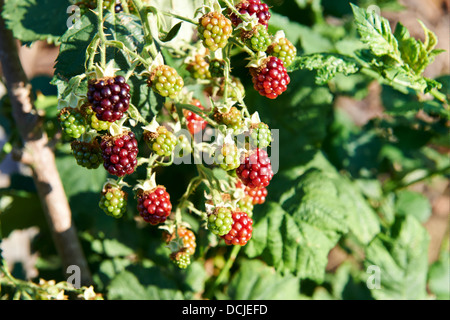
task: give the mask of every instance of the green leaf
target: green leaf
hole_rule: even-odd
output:
[[[255,212],[254,217],[256,221],[252,237],[252,241],[247,244],[246,248],[246,252],[251,258],[262,254],[263,259],[270,265],[274,266],[276,270],[285,273],[293,273],[297,275],[301,278],[309,278],[318,281],[323,281],[325,268],[328,262],[328,253],[336,244],[341,234],[328,230],[323,231],[316,227],[298,220],[284,210],[279,204],[270,201],[266,205],[267,212],[262,216]]]
[[[179,290],[161,288],[160,286],[152,285],[145,286],[139,282],[138,278],[134,274],[129,271],[123,271],[112,280],[108,286],[108,299],[113,300],[179,300],[184,299],[183,294]]]
[[[356,27],[361,37],[362,42],[366,44],[376,56],[388,56],[400,63],[401,63],[400,54],[397,41],[393,35],[388,20],[380,16],[374,12],[370,12],[358,7],[358,6],[351,4],[354,16]]]
[[[227,289],[227,293],[230,299],[235,300],[295,300],[299,299],[300,279],[290,274],[282,275],[278,273],[274,272],[273,268],[269,267],[259,260],[241,260],[239,271],[234,274]]]
[[[395,207],[395,211],[397,215],[402,216],[410,215],[415,217],[421,222],[427,221],[431,214],[431,206],[430,202],[428,198],[422,194],[417,192],[407,190],[404,190],[397,192],[396,197]]]
[[[163,37],[159,39],[163,42],[167,42],[170,41],[176,37],[182,25],[182,22],[179,22],[171,28],[171,30]]]
[[[426,288],[428,265],[428,254],[429,236],[426,229],[413,217],[407,216],[396,221],[390,231],[390,237],[384,236],[378,236],[366,249],[365,267],[376,266],[380,272],[379,276],[380,284],[379,289],[375,286],[371,290],[373,297],[380,300],[414,300],[427,298],[427,292]]]
[[[2,13],[1,13],[6,22],[8,29],[12,30],[14,37],[24,42],[29,43],[40,40],[44,40],[50,43],[59,44],[60,38],[68,28],[66,24],[72,13],[67,13],[67,9],[71,4],[69,0],[10,0],[5,3]]]
[[[434,262],[431,266],[429,271],[428,282],[429,288],[431,292],[435,295],[437,299],[442,300],[450,300],[450,253],[448,249],[449,248],[445,248],[448,244],[443,246],[444,250],[442,250],[438,261]],[[446,239],[443,240],[448,242],[448,235]]]
[[[291,72],[298,69],[303,69],[314,70],[317,72],[316,77],[316,83],[320,85],[327,83],[339,73],[346,75],[357,73],[359,71],[359,67],[357,63],[353,58],[336,54],[319,53],[297,57],[296,57],[291,65],[289,66],[288,71]]]

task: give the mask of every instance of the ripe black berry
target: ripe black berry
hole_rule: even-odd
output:
[[[103,164],[105,168],[110,174],[120,177],[131,174],[133,173],[137,165],[138,144],[133,132],[129,131],[128,132],[117,136],[105,135],[102,139],[100,146],[102,151],[102,155],[104,162]]]
[[[130,93],[130,86],[125,82],[125,78],[122,76],[115,76],[115,77],[96,79],[90,79],[88,86],[88,101],[92,104],[92,108],[99,120],[113,122],[121,119],[126,111],[128,110],[131,96]]]
[[[268,22],[271,16],[268,5],[264,3],[259,0],[243,0],[235,6],[237,11],[242,14],[256,15],[258,19],[258,23],[268,27]],[[242,21],[235,13],[231,13],[230,18],[234,26],[239,25]]]

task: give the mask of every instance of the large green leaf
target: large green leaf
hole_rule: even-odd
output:
[[[290,274],[284,275],[274,272],[273,268],[269,267],[259,260],[241,260],[241,266],[238,272],[234,274],[227,289],[227,293],[230,299],[235,300],[295,300],[300,298],[300,279]]]
[[[184,298],[182,293],[179,291],[171,289],[166,289],[153,285],[144,286],[139,281],[134,274],[128,271],[123,271],[112,280],[108,287],[108,298],[111,300],[179,300]]]
[[[426,229],[413,217],[407,216],[404,218],[398,219],[390,231],[390,237],[384,236],[377,237],[366,249],[366,256],[365,265],[367,269],[371,266],[375,266],[379,271],[380,287],[374,286],[371,290],[373,296],[377,299],[398,300],[402,299],[409,300],[423,299],[427,298],[426,283],[427,285],[428,259],[428,252],[429,236]]]
[[[28,43],[40,40],[45,40],[49,42],[58,44],[61,37],[68,28],[67,22],[72,14],[66,11],[71,4],[69,0],[7,0],[3,9],[2,15],[6,22],[8,28],[13,31],[14,37],[24,42]]]
[[[341,55],[324,53],[315,53],[317,54],[306,55],[297,57],[288,68],[288,71],[292,71],[298,69],[316,70],[316,83],[320,85],[327,83],[339,73],[346,75],[357,73],[359,69],[358,63],[353,58]]]

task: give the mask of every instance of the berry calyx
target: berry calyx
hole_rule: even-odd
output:
[[[65,137],[79,139],[86,131],[86,122],[80,110],[68,107],[61,109],[59,114],[58,119]]]
[[[268,55],[276,57],[283,61],[285,67],[287,67],[291,65],[295,57],[296,57],[297,51],[296,47],[286,38],[285,39],[284,37],[279,39],[275,42],[271,44],[270,45],[267,50]]]
[[[100,198],[99,206],[106,214],[113,217],[118,218],[122,217],[126,211],[127,203],[127,197],[128,197],[127,193],[123,191],[120,187],[115,187],[110,185],[106,185],[102,191],[101,200]]]
[[[150,87],[159,94],[164,97],[168,97],[172,99],[175,99],[182,89],[184,85],[184,81],[174,68],[166,65],[160,65],[153,70],[147,82]]]
[[[92,108],[96,115],[98,120],[112,122],[119,120],[122,118],[129,107],[131,97],[130,92],[130,87],[126,82],[125,78],[121,75],[113,77],[108,77],[97,79],[90,79],[88,85],[88,91],[87,95],[88,101],[92,104]]]
[[[91,142],[84,142],[76,140],[71,143],[71,148],[74,156],[77,162],[77,164],[88,169],[94,169],[98,168],[103,161],[99,144],[96,139]]]
[[[243,246],[249,241],[252,235],[253,227],[253,220],[249,217],[247,213],[240,211],[236,211],[232,213],[232,217],[233,223],[230,231],[226,235],[221,236],[225,241],[226,245],[239,245]]]
[[[149,131],[144,132],[144,138],[148,143],[150,147],[153,152],[160,156],[171,156],[173,152],[178,141],[177,137],[164,126],[159,126],[156,130],[156,132],[147,132]]]
[[[196,113],[189,110],[183,110],[183,113],[187,123],[187,127],[190,133],[193,135],[205,129],[207,125],[207,121],[202,117]],[[203,110],[204,110],[204,107],[202,106],[200,101],[196,99],[191,100],[191,104]]]
[[[252,80],[254,87],[261,95],[271,99],[275,99],[287,89],[287,86],[290,82],[290,78],[284,65],[281,59],[271,56],[266,59],[263,62],[259,67],[255,68],[250,68],[250,72],[252,76]]]
[[[200,38],[203,42],[203,45],[211,51],[215,51],[220,48],[224,48],[228,42],[228,40],[232,33],[232,28],[231,21],[225,17],[222,13],[218,12],[210,12],[199,18],[199,22],[198,33]]]
[[[207,79],[211,78],[211,74],[209,70],[209,64],[206,60],[204,56],[198,54],[193,58],[195,59],[188,64],[186,69],[190,72],[191,76],[196,79]]]
[[[137,196],[137,202],[138,200],[137,208],[140,215],[144,220],[152,225],[156,225],[165,222],[167,218],[170,214],[172,209],[172,205],[170,201],[170,195],[163,186],[158,186],[151,190],[145,190],[139,189]]]
[[[250,135],[249,139],[252,146],[263,149],[268,147],[271,144],[272,140],[272,135],[270,130],[267,124],[260,122],[260,123],[252,125],[250,131]]]
[[[100,145],[102,152],[103,164],[105,169],[111,174],[120,177],[131,174],[134,172],[137,165],[138,145],[137,141],[133,132],[129,131],[122,134],[115,136],[108,134],[102,137]]]
[[[251,151],[244,155],[241,161],[241,165],[236,169],[236,174],[241,180],[243,184],[251,188],[265,187],[268,186],[274,174],[272,168],[270,160],[266,151],[262,149],[256,149]]]
[[[225,235],[230,232],[233,222],[232,212],[231,208],[227,207],[217,207],[214,212],[209,215],[207,219],[207,227],[212,233],[216,235],[221,236]]]
[[[259,0],[243,0],[235,6],[238,12],[243,15],[248,14],[251,16],[255,15],[258,19],[258,23],[267,27],[268,27],[268,22],[271,16],[268,5],[264,3]],[[234,26],[238,26],[242,21],[240,17],[234,13],[230,13],[230,18]]]

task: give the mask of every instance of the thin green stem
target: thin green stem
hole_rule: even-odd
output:
[[[97,5],[97,11],[98,34],[100,42],[99,44],[100,48],[101,61],[100,61],[102,69],[103,68],[105,68],[106,64],[106,37],[104,32],[103,15],[103,5],[104,1],[102,0],[98,0]]]
[[[144,53],[148,52],[153,59],[155,59],[158,53],[158,51],[155,45],[152,34],[151,29],[148,18],[148,13],[149,13],[148,9],[144,6],[141,0],[132,0],[132,2],[136,9],[140,18],[144,33],[145,44],[144,47]]]
[[[229,38],[229,41],[239,47],[252,57],[254,57],[257,55],[254,52],[241,41],[236,38]]]
[[[225,278],[228,274],[236,259],[241,247],[240,245],[234,245],[229,257],[226,262],[226,263],[220,272],[214,283],[213,288],[215,288],[223,282]]]
[[[200,24],[196,20],[185,17],[175,14],[171,12],[161,11],[157,11],[160,13],[164,15],[169,16],[183,21],[196,25]]]

